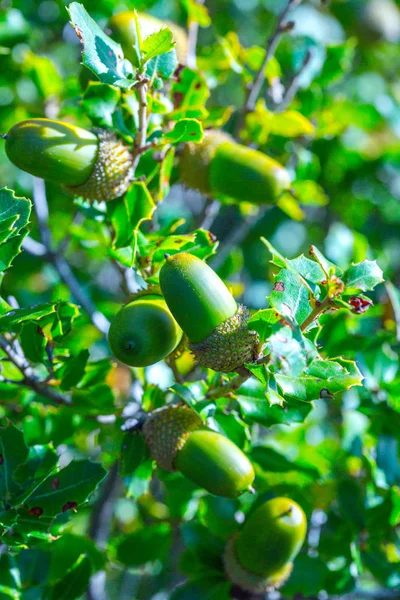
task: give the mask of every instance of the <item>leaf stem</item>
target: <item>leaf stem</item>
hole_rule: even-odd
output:
[[[317,302],[316,306],[313,309],[308,316],[303,322],[300,326],[300,330],[303,332],[307,330],[307,329],[318,317],[321,314],[326,310],[334,305],[331,298],[330,299],[328,295],[322,302]]]

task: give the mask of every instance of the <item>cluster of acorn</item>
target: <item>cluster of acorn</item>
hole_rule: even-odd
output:
[[[255,358],[258,348],[258,336],[247,328],[247,309],[237,305],[229,290],[215,272],[204,262],[190,254],[180,253],[168,257],[160,272],[160,293],[144,292],[122,308],[112,322],[109,333],[109,343],[112,351],[119,360],[132,366],[145,366],[166,358],[180,346],[183,334],[187,336],[191,350],[200,363],[216,370],[231,371]],[[251,491],[255,475],[253,467],[246,455],[228,438],[208,428],[196,412],[187,406],[170,404],[151,413],[144,422],[142,433],[151,455],[161,469],[180,472],[197,485],[215,495],[234,498],[247,490]],[[260,592],[283,584],[290,575],[293,560],[303,544],[306,531],[306,520],[302,510],[294,501],[284,498],[276,498],[265,503],[252,513],[239,533],[228,542],[224,558],[225,570],[230,580],[244,589]]]
[[[190,350],[201,365],[222,372],[232,372],[257,359],[259,349],[258,334],[248,329],[248,308],[237,304],[227,287],[213,270],[201,260],[190,254],[180,253],[166,258],[160,273],[160,287],[137,294],[116,316],[111,325],[108,338],[112,352],[121,362],[134,367],[149,366],[172,355],[188,340]],[[7,156],[15,165],[33,175],[60,184],[74,195],[93,201],[109,201],[124,195],[134,178],[132,148],[110,131],[104,130],[89,131],[65,122],[47,119],[29,119],[17,124],[4,136]],[[206,427],[195,411],[183,405],[168,405],[147,416],[142,432],[151,454],[160,468],[180,472],[197,485],[216,495],[233,498],[252,488],[254,469],[246,455],[226,437]],[[209,130],[200,144],[186,144],[180,160],[180,179],[186,185],[210,196],[262,204],[275,202],[290,183],[288,173],[279,163],[262,153],[239,144],[224,132]],[[306,531],[306,519],[302,510],[293,500],[276,498],[261,505],[251,514],[238,534],[227,543],[224,561],[226,572],[231,581],[244,589],[259,592],[281,585],[290,575],[293,560],[302,546]],[[135,56],[131,51],[137,31],[133,13],[126,12],[115,16],[109,24],[112,36],[121,43],[125,54],[134,64]],[[173,30],[179,61],[184,62],[185,34],[176,26]],[[147,35],[160,29],[163,23],[141,14],[139,20]]]

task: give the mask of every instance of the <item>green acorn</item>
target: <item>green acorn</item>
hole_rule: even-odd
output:
[[[137,42],[137,33],[135,15],[134,11],[125,11],[117,14],[112,17],[109,22],[108,27],[110,31],[110,36],[121,45],[125,57],[128,58],[137,68],[137,56],[133,49]],[[163,21],[151,15],[139,13],[137,15],[143,39],[165,27],[169,27],[173,35],[173,39],[178,60],[181,64],[185,64],[186,60],[188,39],[185,31],[180,27],[174,23],[169,21]]]
[[[181,253],[172,256],[166,256],[166,261],[160,272],[160,284],[163,295],[171,312],[190,341],[190,348],[200,364],[216,371],[231,372],[243,365],[254,361],[258,352],[258,335],[247,328],[248,312],[246,307],[237,304],[228,289],[216,273],[204,262],[191,254]]]
[[[105,130],[89,131],[65,122],[47,119],[29,119],[14,125],[5,137],[5,148],[9,159],[19,168],[35,176],[58,183],[77,196],[81,196],[89,200],[111,200],[124,194],[128,188],[133,178],[132,165],[132,157],[127,146],[112,133]]]
[[[243,201],[259,204],[267,204],[276,203],[283,191],[290,187],[290,179],[289,174],[281,164],[263,153],[235,142],[228,134],[217,130],[210,130],[205,133],[203,141],[199,144],[195,143],[186,144],[180,163],[180,169],[181,181],[190,188],[196,189],[204,194],[214,197],[229,197],[238,202]]]
[[[186,406],[168,405],[151,413],[145,422],[142,431],[146,443],[149,448],[151,455],[160,468],[169,471],[179,471],[186,477],[200,487],[215,495],[233,498],[250,489],[254,479],[254,469],[245,454],[232,442],[228,438],[205,427],[202,421],[195,411]]]
[[[163,298],[159,295],[151,294],[137,297],[122,308],[113,319],[108,334],[108,341],[112,352],[117,359],[123,363],[135,367],[145,367],[156,363],[167,357],[176,349],[182,338],[182,332],[168,308]]]
[[[243,589],[260,594],[281,586],[289,577],[291,573],[293,560],[299,552],[304,542],[307,529],[307,523],[305,515],[301,507],[295,502],[287,498],[275,498],[264,503],[251,514],[238,534],[232,537],[227,544],[224,557],[225,570],[230,580]]]

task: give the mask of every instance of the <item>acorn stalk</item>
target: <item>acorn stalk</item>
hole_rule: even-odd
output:
[[[219,277],[206,263],[194,256],[186,253],[180,253],[173,256],[166,255],[166,261],[160,272],[160,282],[161,290],[171,312],[189,340],[191,350],[200,364],[216,371],[231,372],[246,363],[253,362],[258,354],[258,335],[247,328],[248,312],[246,307],[237,304],[227,287]]]
[[[241,588],[254,593],[265,593],[271,589],[280,587],[290,576],[295,558],[303,545],[307,529],[307,523],[305,515],[301,507],[295,502],[287,498],[275,498],[266,502],[256,509],[246,520],[241,530],[227,542],[224,558],[225,570],[230,580]]]
[[[143,367],[152,365],[166,358],[176,349],[180,342],[183,334],[168,308],[162,296],[154,294],[143,295],[139,293],[137,297],[120,309],[111,323],[108,335],[109,346],[114,356],[122,363],[135,367]]]
[[[217,130],[206,131],[202,143],[187,143],[181,159],[180,168],[181,181],[190,188],[196,189],[205,194],[222,200],[227,197],[238,202],[243,201],[258,204],[271,204],[277,202],[283,191],[290,189],[290,176],[286,169],[277,161],[261,152],[247,147],[234,141],[228,134]]]
[[[194,483],[215,495],[232,498],[237,497],[245,491],[250,490],[254,479],[254,470],[248,458],[233,442],[226,437],[206,427],[195,411],[186,406],[174,405],[168,405],[152,413],[145,421],[142,432],[151,455],[160,468],[169,471],[179,471]]]
[[[14,125],[5,137],[5,148],[8,158],[19,168],[33,175],[59,184],[75,195],[90,200],[107,201],[123,195],[128,188],[133,178],[132,157],[128,147],[111,132],[99,129],[92,131],[64,122],[48,119],[29,119]]]

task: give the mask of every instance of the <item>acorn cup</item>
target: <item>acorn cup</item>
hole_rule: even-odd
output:
[[[248,329],[248,309],[242,305],[238,305],[221,279],[205,262],[188,253],[180,253],[173,256],[166,255],[166,261],[160,272],[160,284],[162,293],[171,312],[189,340],[189,346],[199,364],[216,371],[229,372],[236,370],[245,364],[253,362],[258,357],[258,345],[259,339],[257,333]]]
[[[187,478],[200,487],[215,495],[231,498],[235,498],[247,490],[252,491],[252,484],[255,476],[252,464],[243,452],[231,441],[226,437],[206,427],[196,412],[187,406],[177,405],[168,405],[150,414],[143,425],[142,434],[152,457],[160,468],[169,471],[179,471]]]
[[[133,300],[121,308],[114,318],[110,326],[108,337],[109,346],[113,354],[120,362],[133,367],[145,367],[156,363],[168,357],[177,347],[181,342],[183,334],[168,308],[162,296],[155,294],[144,294],[140,292]]]
[[[202,143],[189,143],[185,145],[180,164],[180,173],[181,181],[188,187],[197,190],[206,195],[218,198],[228,197],[238,202],[243,201],[259,205],[276,203],[283,192],[290,188],[290,177],[288,172],[280,163],[261,152],[247,147],[234,141],[232,137],[222,131],[210,130],[205,132]]]
[[[37,177],[60,184],[75,195],[89,200],[108,201],[124,194],[133,180],[132,157],[127,145],[116,137],[113,133],[105,130],[90,131],[65,122],[42,118],[44,119],[29,119],[16,124],[5,136],[5,148],[8,158],[19,168]]]
[[[292,500],[280,497],[267,501],[255,510],[245,522],[241,530],[228,541],[225,551],[224,560],[225,571],[230,581],[241,588],[253,593],[261,594],[282,586],[287,580],[291,573],[294,559],[300,551],[305,539],[307,528],[307,523],[305,515],[301,507]]]
[[[116,14],[109,20],[108,27],[110,37],[120,44],[125,57],[131,61],[134,66],[138,67],[136,54],[132,48],[137,45],[137,34],[135,16],[134,11],[125,11]],[[186,58],[188,41],[186,31],[174,23],[169,21],[163,21],[151,15],[143,13],[137,13],[138,19],[141,30],[141,34],[143,39],[165,27],[169,27],[173,35],[173,39],[178,60],[182,64],[186,64]]]

